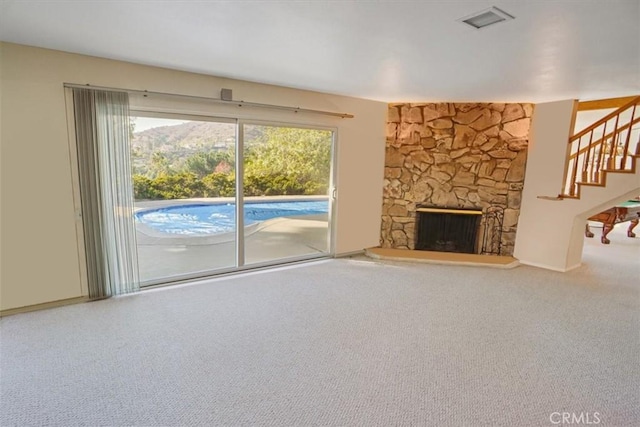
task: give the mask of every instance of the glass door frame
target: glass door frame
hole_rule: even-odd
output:
[[[159,279],[152,279],[141,281],[141,288],[148,289],[172,285],[197,279],[203,279],[216,276],[300,262],[333,257],[335,253],[335,225],[337,193],[337,149],[338,131],[337,127],[300,123],[260,120],[209,114],[199,114],[140,108],[131,108],[131,117],[147,117],[227,123],[235,124],[236,128],[235,137],[235,177],[236,181],[235,196],[235,217],[236,221],[235,234],[235,266],[218,268],[169,276]],[[294,256],[245,265],[244,191],[244,125],[250,125],[297,128],[302,129],[331,131],[330,166],[328,201],[327,252]]]
[[[236,242],[237,270],[247,270],[323,258],[333,257],[335,253],[335,205],[337,197],[336,177],[337,165],[337,152],[336,145],[338,129],[334,127],[308,124],[252,119],[238,119],[236,150],[236,233]],[[244,125],[249,125],[296,128],[301,129],[331,131],[331,136],[329,186],[328,202],[327,253],[301,255],[245,265],[244,212]]]
[[[238,118],[213,115],[209,114],[201,114],[186,112],[175,112],[166,110],[162,110],[139,108],[132,108],[130,112],[131,117],[159,118],[179,120],[185,120],[231,124],[235,125],[235,148],[237,151],[238,143]],[[156,279],[140,280],[140,289],[147,289],[171,285],[196,279],[210,277],[215,275],[231,273],[237,270],[237,263],[233,266],[217,268],[188,273],[183,273]],[[238,246],[237,235],[237,231],[238,223],[234,231],[234,236],[236,240],[234,245],[236,254]],[[236,201],[235,210],[237,218],[238,209],[237,198],[234,197]],[[234,171],[237,180],[237,171]]]

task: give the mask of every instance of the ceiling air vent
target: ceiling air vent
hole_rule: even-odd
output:
[[[491,8],[481,11],[460,19],[458,21],[462,22],[475,28],[475,29],[479,29],[508,20],[514,19],[515,17],[495,7],[491,7]]]

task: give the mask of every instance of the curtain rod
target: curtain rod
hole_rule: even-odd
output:
[[[223,104],[231,105],[235,105],[239,107],[251,107],[273,109],[288,111],[307,113],[331,116],[343,118],[354,118],[354,115],[346,113],[339,113],[327,111],[269,104],[242,101],[228,100],[218,98],[190,95],[161,92],[142,90],[124,89],[96,86],[86,84],[84,85],[80,84],[64,83],[64,87],[71,88],[78,88],[98,90],[124,92],[131,94],[140,94],[144,96],[152,95],[167,96],[194,99]]]

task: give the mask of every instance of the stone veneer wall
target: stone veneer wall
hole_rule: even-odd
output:
[[[382,247],[414,249],[416,215],[415,210],[418,205],[455,208],[484,208],[498,206],[504,208],[502,255],[512,255],[523,187],[530,124],[533,104],[475,103],[439,103],[434,104],[390,104],[388,112],[381,239]]]

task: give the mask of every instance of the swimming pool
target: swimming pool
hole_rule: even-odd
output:
[[[235,203],[227,204],[189,204],[146,210],[135,213],[136,222],[147,226],[156,231],[172,234],[183,235],[207,235],[220,233],[231,232],[235,230]],[[328,213],[328,199],[319,201],[297,201],[275,202],[244,203],[244,220],[245,226],[270,219],[280,217],[304,215],[324,214]]]

